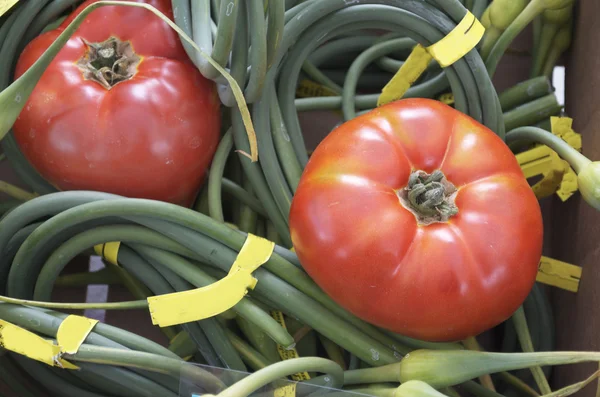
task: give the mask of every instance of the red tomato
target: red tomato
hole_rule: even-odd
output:
[[[109,192],[126,196],[161,200],[187,206],[191,204],[205,178],[207,169],[218,144],[220,124],[219,102],[214,82],[204,78],[189,60],[176,33],[169,26],[148,10],[122,6],[105,6],[92,12],[45,71],[14,126],[15,137],[25,156],[44,177],[61,190],[92,190]],[[108,68],[123,72],[126,79],[107,87],[85,76],[80,61],[94,55],[86,43],[102,43],[112,37],[130,43],[135,55],[115,66],[112,57]],[[23,74],[42,54],[76,15],[96,0],[90,0],[81,5],[59,28],[41,35],[30,43],[21,55],[17,65],[16,76]],[[170,0],[145,0],[170,18],[172,14]]]
[[[303,174],[291,207],[290,226],[294,247],[302,264],[311,277],[338,303],[359,317],[373,324],[411,337],[433,341],[458,340],[481,333],[507,319],[525,299],[534,283],[542,246],[542,220],[539,205],[514,156],[508,148],[493,132],[464,114],[440,102],[427,99],[405,99],[383,106],[343,124],[328,135],[311,157]],[[427,179],[427,174],[434,175],[433,181]]]

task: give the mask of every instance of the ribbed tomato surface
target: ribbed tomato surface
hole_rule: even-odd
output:
[[[150,11],[140,8],[120,6],[107,6],[93,10],[45,71],[14,126],[14,133],[21,150],[41,175],[61,190],[86,189],[109,192],[127,196],[161,200],[188,206],[192,202],[204,179],[218,142],[220,125],[219,101],[214,83],[204,78],[188,59],[176,32]],[[134,52],[141,58],[132,78],[117,83],[109,89],[84,76],[77,62],[88,54],[88,43],[102,43],[112,37],[130,43]],[[54,41],[76,15],[95,0],[85,2],[56,29],[43,34],[30,43],[20,57],[16,70],[17,77],[24,73]],[[171,0],[138,0],[152,5],[172,19]]]
[[[303,266],[313,279],[338,303],[366,321],[408,336],[431,341],[459,340],[479,333],[507,319],[525,299],[534,283],[542,246],[542,220],[539,205],[514,156],[505,144],[491,131],[465,114],[437,101],[426,99],[405,99],[378,108],[343,124],[328,135],[313,153],[303,174],[292,204],[290,226],[294,247]],[[456,189],[453,199],[459,211],[446,221],[429,224],[420,224],[412,211],[400,201],[399,194],[407,185],[411,173],[417,170],[430,174],[439,169]]]

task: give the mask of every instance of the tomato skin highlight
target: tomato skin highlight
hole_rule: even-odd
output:
[[[508,319],[524,300],[534,284],[542,248],[543,229],[540,207],[514,156],[505,144],[491,131],[471,118],[440,102],[427,99],[403,99],[378,108],[343,124],[330,133],[313,153],[301,178],[290,212],[290,228],[293,244],[302,265],[319,286],[339,304],[366,321],[407,336],[430,341],[454,341],[478,334]],[[458,190],[454,199],[459,212],[447,221],[428,225],[418,224],[415,215],[402,205],[396,192],[405,187],[412,171],[420,169],[430,174],[438,168]]]
[[[220,127],[220,104],[214,83],[202,76],[189,60],[176,33],[169,26],[148,10],[121,6],[106,6],[91,12],[46,70],[13,127],[15,137],[23,153],[41,175],[60,190],[96,190],[132,197],[160,200],[186,206],[191,205],[206,176],[208,167],[218,144]],[[135,52],[141,59],[132,77],[107,89],[95,81],[85,79],[76,62],[88,52],[85,42],[100,43],[111,37],[130,42]],[[40,35],[29,44],[19,58],[15,79],[21,75],[32,65],[76,15],[95,0],[87,0],[56,29]],[[144,0],[168,16],[173,19],[170,0]]]

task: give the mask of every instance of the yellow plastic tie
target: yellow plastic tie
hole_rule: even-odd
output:
[[[582,142],[581,135],[572,129],[573,120],[568,117],[551,116],[551,132],[555,135],[566,141],[570,146],[579,151],[582,149]],[[565,171],[561,183],[556,192],[560,199],[564,202],[572,196],[578,191],[578,184],[577,175],[567,162],[563,161],[565,165]]]
[[[299,356],[297,350],[293,347],[287,349],[283,346],[278,344],[277,347],[280,356],[282,360],[286,360],[300,357]],[[270,313],[271,317],[277,321],[284,329],[287,329],[284,317],[282,312],[277,310],[271,310]],[[292,379],[296,381],[303,381],[311,379],[307,371],[291,375]]]
[[[578,292],[579,285],[582,273],[582,268],[578,266],[547,257],[542,256],[540,260],[536,281],[572,292]]]
[[[10,10],[18,1],[19,0],[0,0],[0,17],[2,16]]]
[[[296,394],[296,383],[292,383],[275,389],[273,393],[274,397],[294,397]]]
[[[563,202],[570,198],[574,194],[578,191],[578,179],[577,175],[567,162],[563,160],[565,167],[566,171],[563,176],[562,181],[558,190],[556,193]]]
[[[453,94],[451,93],[444,93],[438,97],[438,101],[439,101],[448,105],[452,105],[455,103]]]
[[[94,250],[96,254],[100,256],[108,262],[114,265],[118,265],[118,253],[120,246],[120,242],[106,242],[108,243],[100,244],[94,246]]]
[[[394,101],[401,99],[410,87],[421,75],[427,67],[432,58],[429,52],[422,46],[418,44],[413,49],[409,56],[398,71],[384,87],[380,96],[378,97],[377,106],[381,106]]]
[[[291,383],[278,388],[274,392],[274,397],[294,397],[296,394],[296,383]],[[293,347],[287,349],[283,346],[277,343],[277,349],[282,361],[299,357],[297,350]],[[284,317],[282,312],[277,310],[272,310],[270,313],[271,317],[275,319],[284,329],[287,329]],[[297,382],[304,381],[311,379],[307,371],[302,372],[291,375],[292,379]]]
[[[572,127],[573,120],[568,117],[564,117],[552,116],[550,120],[551,122],[551,130],[553,134],[561,138],[566,141],[569,145],[579,151],[581,151],[582,146],[582,142],[581,135],[573,130]]]
[[[41,337],[30,331],[8,322],[4,320],[0,320],[0,347],[5,349],[51,366],[54,366],[66,369],[78,369],[78,367],[61,358],[63,353],[60,346],[47,339]]]
[[[536,176],[541,175],[542,179],[531,188],[539,199],[556,193],[562,201],[565,201],[578,191],[577,175],[567,162],[561,159],[556,153],[546,146],[540,144],[529,150],[516,155],[518,161],[527,179]],[[553,116],[551,119],[551,129],[553,134],[564,140],[571,146],[577,150],[581,151],[581,136],[572,129],[572,119],[568,117],[557,117]]]
[[[541,174],[542,179],[533,185],[532,189],[538,199],[550,196],[558,190],[563,180],[563,176],[568,168],[564,167],[566,163],[552,150],[546,146],[542,145],[516,155],[517,160],[520,165],[525,177],[528,179]]]
[[[483,36],[485,29],[473,14],[467,11],[466,14],[458,25],[441,40],[425,48],[419,44],[415,46],[407,59],[393,77],[383,89],[381,94],[378,99],[377,106],[380,106],[402,98],[411,85],[418,79],[425,70],[432,59],[434,59],[443,67],[448,67],[471,51],[476,46]]]
[[[220,314],[236,305],[246,294],[248,289],[253,289],[258,281],[252,276],[252,272],[268,261],[271,256],[275,246],[273,242],[249,233],[247,238],[229,272],[226,277],[210,285],[192,290],[150,297],[147,299],[153,324],[163,327],[181,324],[204,319]]]
[[[337,96],[338,94],[333,90],[323,85],[308,79],[302,79],[299,83],[296,89],[296,97],[301,98],[314,97],[318,97]]]
[[[473,14],[467,11],[460,23],[449,33],[439,41],[427,47],[427,50],[440,65],[443,68],[451,65],[460,59],[473,49],[479,43],[485,32],[485,28],[477,19]]]
[[[75,354],[81,345],[98,322],[98,320],[90,319],[86,317],[74,315],[69,315],[61,324],[57,332],[57,342],[60,347],[62,353],[71,354]]]

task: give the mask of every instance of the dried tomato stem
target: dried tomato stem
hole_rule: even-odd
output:
[[[442,171],[436,170],[432,174],[428,174],[424,171],[418,170],[412,172],[406,187],[398,191],[398,195],[402,204],[410,211],[414,214],[420,224],[426,225],[438,222],[445,222],[452,216],[458,213],[458,209],[454,201],[457,190],[453,184],[448,181]]]
[[[85,78],[89,80],[95,81],[107,89],[110,89],[120,82],[128,80],[134,76],[141,59],[134,51],[130,41],[122,41],[115,37],[111,37],[105,41],[100,43],[90,43],[83,40],[88,48],[87,52],[77,63]]]

